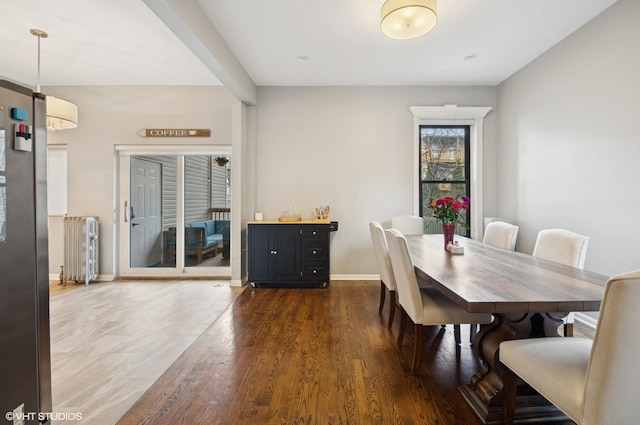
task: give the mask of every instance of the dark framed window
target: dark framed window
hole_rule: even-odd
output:
[[[435,219],[428,219],[433,217],[429,204],[432,199],[449,196],[453,197],[470,196],[470,125],[420,125],[419,130],[419,137],[420,159],[419,167],[420,189],[420,215],[425,218],[425,233],[442,233],[440,223]],[[462,226],[457,226],[456,233],[470,237],[470,230]],[[470,225],[470,208],[466,213],[466,223]],[[473,209],[473,198],[469,207]]]

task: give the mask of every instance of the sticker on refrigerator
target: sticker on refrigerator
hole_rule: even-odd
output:
[[[6,160],[5,147],[6,146],[5,131],[3,128],[0,128],[0,172],[2,172],[6,171],[5,164],[6,164]]]
[[[31,152],[32,148],[32,140],[31,142],[32,133],[31,126],[24,124],[14,124],[14,150],[20,151]]]

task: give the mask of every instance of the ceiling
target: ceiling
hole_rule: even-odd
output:
[[[419,39],[402,41],[387,39],[379,29],[379,15],[382,0],[196,0],[257,86],[381,85],[494,85],[501,82],[613,4],[617,0],[440,0],[438,6],[438,22],[434,30]],[[5,3],[0,18],[0,38],[3,46],[0,58],[0,76],[34,87],[37,77],[37,38],[29,33],[30,27],[48,31],[49,37],[41,40],[41,85],[46,86],[82,85],[220,85],[219,81],[141,0],[21,0]]]

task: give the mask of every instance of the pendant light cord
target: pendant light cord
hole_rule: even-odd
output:
[[[42,30],[36,29],[30,29],[31,34],[32,34],[37,37],[38,41],[37,48],[37,77],[36,92],[40,93],[40,44],[41,38],[44,38],[48,37],[48,33]]]

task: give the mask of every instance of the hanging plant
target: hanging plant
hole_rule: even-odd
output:
[[[214,159],[219,166],[224,166],[229,162],[229,158],[224,156],[217,156],[219,157],[215,157]]]

